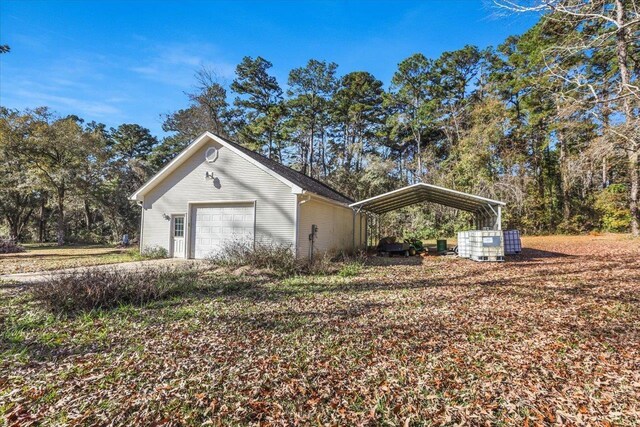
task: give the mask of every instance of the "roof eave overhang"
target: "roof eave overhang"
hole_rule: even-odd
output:
[[[307,195],[311,197],[312,198],[320,200],[330,204],[337,205],[343,207],[349,208],[350,207],[349,203],[340,202],[340,201],[329,198],[307,190],[303,190],[302,192],[297,194]]]

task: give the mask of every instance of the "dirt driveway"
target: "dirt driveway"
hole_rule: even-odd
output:
[[[119,248],[112,245],[72,245],[58,246],[54,244],[24,244],[26,251],[19,253],[0,254],[0,275],[20,273],[30,273],[59,270],[77,267],[138,261],[143,260],[136,248]]]

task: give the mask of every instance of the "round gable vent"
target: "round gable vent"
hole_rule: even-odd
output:
[[[218,157],[218,149],[214,147],[211,147],[206,150],[205,155],[205,159],[208,163],[212,163],[215,162]]]

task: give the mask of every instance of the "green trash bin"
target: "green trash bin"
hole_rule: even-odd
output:
[[[439,254],[447,252],[447,240],[442,239],[438,239],[437,241],[436,248],[438,254],[439,252]]]

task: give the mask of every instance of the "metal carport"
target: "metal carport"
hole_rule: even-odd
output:
[[[414,204],[424,202],[430,202],[469,212],[474,214],[477,229],[489,228],[495,230],[501,230],[502,208],[507,203],[430,184],[422,183],[417,183],[367,199],[353,203],[349,205],[354,211],[354,215],[362,210],[379,215]],[[355,227],[354,229],[354,242],[355,240]]]

